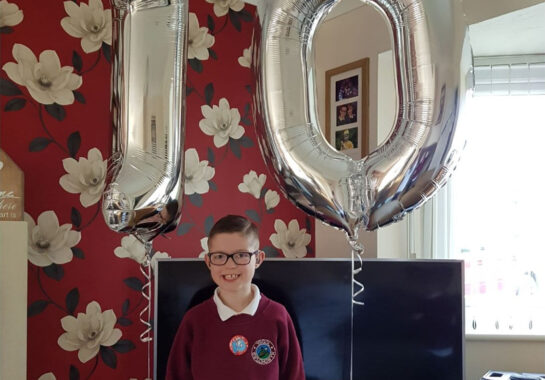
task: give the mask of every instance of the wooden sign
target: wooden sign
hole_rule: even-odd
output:
[[[24,202],[24,175],[22,171],[8,155],[0,148],[0,221],[19,221],[23,220]]]

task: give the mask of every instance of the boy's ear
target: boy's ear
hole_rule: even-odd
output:
[[[210,263],[208,255],[205,255],[204,258],[205,263],[208,268],[210,268]]]
[[[260,266],[265,259],[265,255],[264,251],[261,250],[260,249],[256,255],[256,268]]]

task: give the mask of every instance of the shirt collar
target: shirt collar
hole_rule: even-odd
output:
[[[223,303],[219,296],[218,292],[219,288],[216,288],[214,292],[213,299],[214,303],[216,304],[218,313],[221,320],[225,321],[233,316],[241,314],[246,314],[251,316],[255,315],[258,308],[261,297],[260,291],[258,287],[254,284],[251,285],[253,297],[249,304],[241,311],[237,312]]]

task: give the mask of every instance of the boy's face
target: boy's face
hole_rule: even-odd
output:
[[[264,252],[260,251],[255,255],[252,255],[250,262],[246,265],[237,265],[230,257],[224,265],[212,265],[208,256],[204,256],[207,265],[210,270],[213,281],[217,284],[221,291],[234,293],[241,292],[246,292],[250,287],[256,268],[260,266],[264,259]],[[255,252],[258,248],[257,241],[240,233],[221,233],[214,236],[209,242],[209,253],[220,252],[227,254],[232,254],[238,252]]]

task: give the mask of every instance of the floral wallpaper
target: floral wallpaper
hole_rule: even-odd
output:
[[[29,292],[28,297],[28,379],[144,379],[147,375],[147,345],[138,339],[145,327],[139,320],[139,314],[146,304],[141,292],[145,279],[138,264],[144,262],[144,248],[134,237],[114,233],[107,228],[101,216],[101,196],[105,183],[112,136],[109,107],[111,48],[111,6],[107,0],[60,1],[0,0],[0,145],[25,172],[25,219],[28,223]],[[206,235],[215,221],[227,213],[244,214],[259,225],[261,245],[269,257],[314,257],[314,221],[298,210],[281,195],[260,154],[252,122],[251,107],[250,45],[255,8],[238,0],[194,0],[190,2],[187,89],[187,124],[185,144],[185,188],[181,221],[176,230],[154,239],[152,268],[159,257],[197,257],[206,254]]]

